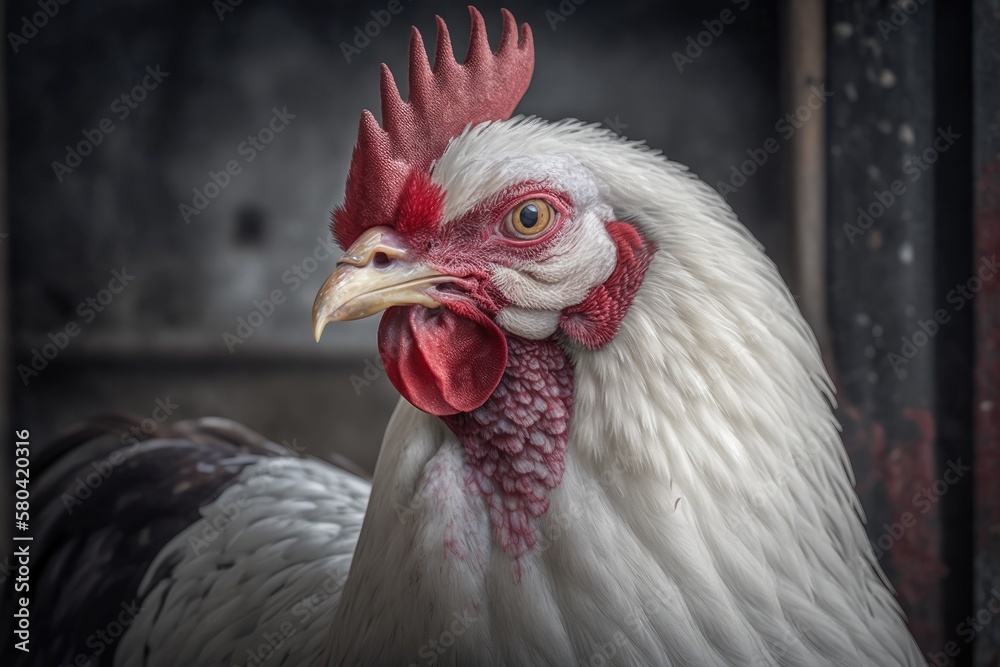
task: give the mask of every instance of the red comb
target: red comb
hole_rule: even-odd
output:
[[[482,15],[470,6],[472,28],[466,62],[460,65],[455,61],[446,24],[437,16],[438,28],[434,69],[430,68],[421,35],[414,27],[412,31],[409,60],[409,100],[403,103],[390,70],[383,63],[381,71],[381,103],[383,123],[381,127],[368,110],[363,112],[348,176],[344,202],[333,213],[333,232],[340,246],[347,249],[364,230],[377,225],[392,225],[406,180],[413,170],[426,171],[443,153],[449,141],[470,125],[509,118],[528,86],[532,75],[534,54],[530,27],[523,23],[519,36],[515,19],[509,11],[501,9],[504,23],[499,50],[491,52]]]

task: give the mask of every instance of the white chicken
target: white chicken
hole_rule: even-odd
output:
[[[847,459],[830,406],[833,390],[811,333],[771,261],[714,190],[656,152],[591,124],[510,116],[529,83],[533,65],[532,33],[505,11],[500,49],[491,53],[481,15],[472,9],[472,35],[465,65],[455,63],[446,26],[439,20],[435,67],[430,69],[419,33],[413,31],[407,104],[383,67],[381,126],[365,111],[343,203],[334,216],[334,234],[347,251],[317,297],[313,318],[317,339],[327,323],[381,313],[379,348],[387,373],[403,397],[388,426],[372,484],[339,467],[294,454],[228,421],[182,423],[159,438],[129,447],[98,440],[73,448],[51,467],[42,483],[45,510],[35,591],[36,653],[10,653],[25,664],[177,665],[674,665],[918,665],[923,663],[866,537]],[[85,500],[73,495],[74,481],[117,453],[115,471]],[[121,636],[95,640],[116,621]]]

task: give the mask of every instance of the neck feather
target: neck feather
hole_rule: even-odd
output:
[[[716,193],[661,157],[570,123],[549,130],[607,185],[610,204],[659,249],[631,308],[610,343],[589,351],[583,339],[527,345],[511,356],[521,365],[510,376],[508,389],[545,376],[557,392],[544,396],[545,410],[523,408],[510,393],[481,412],[439,420],[401,402],[386,433],[365,522],[334,630],[331,662],[447,664],[918,664],[919,655],[883,582],[857,513],[859,506],[829,401],[831,389],[813,338],[776,270]],[[537,444],[518,421],[547,424]],[[570,421],[562,434],[548,412]]]

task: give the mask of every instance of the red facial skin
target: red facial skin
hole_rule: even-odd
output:
[[[645,241],[632,225],[617,221],[607,223],[606,228],[617,249],[617,263],[608,279],[602,284],[592,289],[585,299],[575,306],[564,309],[560,318],[560,330],[568,337],[578,342],[588,349],[599,349],[613,339],[642,282],[656,249],[655,245]]]
[[[551,253],[560,229],[566,220],[571,220],[575,211],[567,195],[542,183],[526,182],[509,187],[452,221],[442,230],[440,225],[443,214],[443,194],[438,186],[420,172],[414,172],[407,183],[394,228],[409,242],[414,258],[446,274],[474,279],[485,288],[490,287],[487,267],[491,264],[510,265],[519,261],[544,261]],[[522,239],[504,231],[504,219],[517,204],[530,199],[544,199],[554,208],[555,218],[537,238]],[[479,304],[486,313],[494,314],[510,303],[493,289],[486,300]]]
[[[444,274],[457,277],[450,285],[436,289],[433,295],[444,307],[430,311],[421,307],[391,308],[382,319],[379,338],[380,348],[391,381],[411,403],[428,412],[441,416],[467,411],[483,404],[496,388],[508,363],[506,339],[492,318],[510,302],[492,284],[488,267],[524,261],[544,261],[551,252],[562,224],[574,214],[566,196],[539,183],[523,183],[507,189],[441,228],[443,203],[440,188],[419,172],[413,172],[405,186],[394,229],[407,241],[411,258]],[[505,228],[505,217],[522,200],[544,198],[555,209],[554,217],[536,239],[521,239]]]
[[[506,189],[442,228],[443,193],[426,175],[415,171],[407,181],[394,228],[406,239],[414,259],[457,279],[452,286],[438,289],[432,295],[443,307],[431,310],[418,305],[388,309],[379,327],[379,347],[389,378],[406,399],[424,411],[441,416],[466,449],[470,471],[466,483],[470,491],[481,495],[488,504],[494,539],[512,557],[515,579],[520,576],[520,557],[536,546],[538,539],[534,521],[548,510],[548,493],[562,481],[573,400],[573,367],[560,342],[567,339],[594,350],[612,341],[642,281],[656,248],[627,223],[612,221],[605,225],[617,249],[617,264],[606,282],[592,289],[584,301],[563,311],[558,331],[546,340],[528,340],[503,332],[493,320],[499,311],[511,303],[491,283],[488,266],[546,260],[555,250],[555,242],[563,225],[571,222],[575,211],[568,196],[541,183],[525,183]],[[505,217],[517,204],[529,199],[544,199],[555,209],[555,219],[534,239],[517,238],[505,227]]]

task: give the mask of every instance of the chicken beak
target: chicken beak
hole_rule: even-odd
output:
[[[318,342],[327,323],[360,319],[380,312],[390,307],[400,305],[419,305],[435,309],[441,304],[426,293],[434,285],[455,280],[452,276],[442,274],[408,257],[409,251],[394,230],[380,225],[364,232],[337,262],[337,266],[321,287],[314,302],[312,313],[313,335]]]

